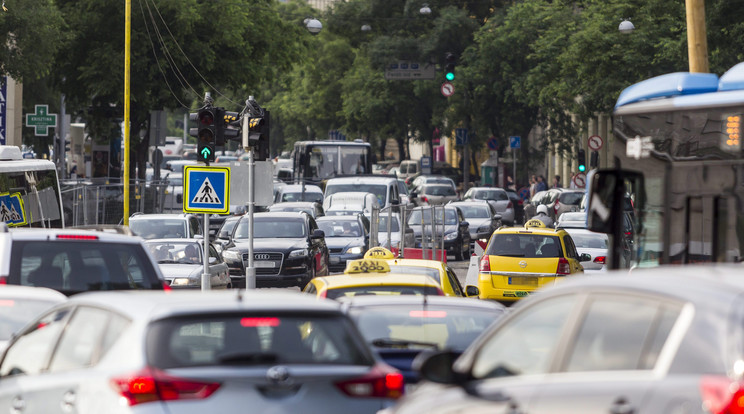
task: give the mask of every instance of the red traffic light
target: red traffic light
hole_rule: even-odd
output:
[[[201,110],[198,115],[200,124],[205,125],[212,125],[214,122],[214,115],[211,111],[207,110]]]

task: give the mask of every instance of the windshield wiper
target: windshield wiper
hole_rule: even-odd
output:
[[[435,349],[439,349],[439,345],[436,343],[417,341],[395,339],[385,338],[379,338],[372,341],[372,345],[381,348],[408,348],[412,346],[418,346],[431,347]]]
[[[156,263],[163,264],[174,264],[178,263],[178,262],[174,260],[165,259],[163,260],[158,260],[158,262]]]
[[[247,353],[245,352],[236,351],[224,353],[218,356],[218,362],[222,363],[253,364],[272,363],[277,361],[278,357],[276,354],[270,353],[259,353],[253,352]]]

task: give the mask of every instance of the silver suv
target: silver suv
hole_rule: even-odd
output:
[[[132,232],[136,235],[146,239],[177,238],[194,238],[198,236],[203,236],[202,222],[198,216],[191,214],[145,214],[137,213],[129,218],[129,226]]]
[[[128,290],[132,289],[163,290],[165,280],[157,265],[145,248],[140,238],[117,234],[74,229],[18,229],[10,230],[0,222],[0,284],[48,287],[68,295],[94,290]]]

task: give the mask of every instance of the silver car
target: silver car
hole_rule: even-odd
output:
[[[515,211],[514,206],[507,193],[504,189],[493,187],[473,187],[468,190],[463,197],[463,201],[474,200],[488,200],[493,206],[497,213],[501,215],[502,222],[508,225],[514,225],[515,221]]]
[[[458,196],[455,189],[450,184],[430,184],[426,183],[418,187],[414,194],[416,194],[416,204],[419,206],[429,206],[446,204],[452,201],[458,201]]]
[[[586,273],[606,271],[606,265],[608,257],[609,240],[607,234],[594,232],[586,229],[574,228],[564,228],[565,231],[569,233],[579,255],[584,253],[589,254],[590,260],[580,262]]]
[[[158,265],[165,278],[168,285],[175,289],[200,289],[202,276],[204,272],[203,249],[203,240],[187,239],[156,239],[146,241],[145,244]],[[232,286],[227,264],[221,258],[214,245],[210,243],[209,247],[208,266],[210,277],[211,289],[224,289]]]
[[[501,215],[496,212],[492,204],[486,201],[477,202],[473,201],[466,202],[458,202],[450,203],[450,205],[458,207],[469,224],[469,230],[473,244],[476,240],[483,239],[488,240],[493,232],[501,226]]]
[[[290,292],[223,291],[219,292],[182,292],[178,294],[128,294],[124,292],[107,292],[77,295],[31,322],[11,341],[0,365],[0,412],[97,414],[104,413],[192,413],[225,412],[286,413],[372,413],[389,406],[402,395],[404,384],[402,375],[379,359],[366,343],[348,316],[342,313],[338,303]]]

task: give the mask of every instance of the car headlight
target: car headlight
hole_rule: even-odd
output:
[[[353,246],[355,247],[350,247],[347,251],[348,254],[361,254],[363,250],[363,247],[359,246]]]
[[[453,232],[453,233],[446,234],[443,239],[449,241],[454,240],[458,237],[458,233],[457,232]]]
[[[175,286],[186,286],[191,284],[191,279],[187,278],[174,278],[172,284],[170,285]]]
[[[238,251],[230,250],[226,250],[222,252],[222,254],[223,258],[227,260],[234,260],[232,261],[242,260],[241,253]]]
[[[215,250],[219,253],[221,253],[223,249],[223,246],[221,244],[217,243],[214,244]]]
[[[288,258],[299,257],[308,255],[308,249],[297,249],[299,250],[294,250],[289,253]]]

